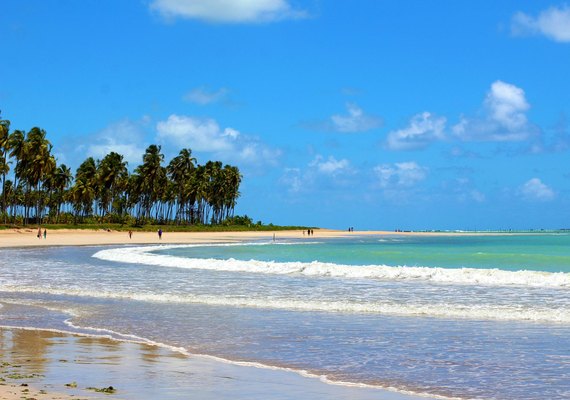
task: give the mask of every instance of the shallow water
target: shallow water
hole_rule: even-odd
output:
[[[18,386],[25,382],[35,388],[30,392],[22,392],[22,398],[32,398],[39,388],[49,391],[54,398],[60,398],[59,393],[77,398],[102,399],[125,399],[148,400],[160,399],[179,400],[195,399],[206,400],[247,400],[254,398],[281,400],[296,400],[304,398],[319,400],[341,400],[349,398],[353,400],[413,400],[417,398],[365,388],[330,386],[315,379],[304,378],[291,372],[238,366],[201,357],[186,356],[174,351],[156,346],[87,336],[71,336],[56,332],[16,329],[0,329],[0,348],[2,352],[3,377],[15,373],[27,378],[8,378],[8,382]],[[112,396],[95,392],[85,388],[104,388],[112,386],[116,391]],[[76,383],[76,389],[65,385]]]
[[[3,325],[36,326],[101,334],[125,334],[222,358],[309,371],[332,380],[376,385],[421,393],[470,399],[570,399],[570,235],[526,235],[520,236],[402,237],[353,238],[349,240],[305,241],[218,246],[98,247],[0,250],[0,301],[46,307],[50,310],[33,315],[12,310],[9,305],[0,311]]]

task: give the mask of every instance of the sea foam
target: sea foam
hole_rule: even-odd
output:
[[[71,296],[160,303],[183,304],[202,304],[211,306],[240,307],[296,311],[373,314],[412,317],[448,318],[457,319],[538,322],[570,324],[570,314],[565,307],[553,308],[534,306],[479,304],[461,304],[445,302],[437,302],[426,304],[415,302],[402,303],[390,301],[379,301],[365,302],[353,300],[342,300],[334,301],[322,299],[316,300],[259,297],[254,296],[248,297],[225,295],[207,295],[156,293],[143,293],[134,291],[100,290],[88,290],[77,288],[42,288],[26,286],[2,286],[0,292],[47,294],[57,296]]]
[[[125,263],[133,263],[164,267],[247,273],[280,274],[292,274],[316,277],[329,277],[355,279],[402,280],[419,280],[445,284],[462,284],[473,285],[542,287],[566,289],[570,288],[570,273],[557,273],[525,270],[513,271],[493,269],[459,268],[454,269],[448,268],[411,266],[367,265],[347,265],[315,261],[311,262],[285,262],[250,260],[188,258],[152,253],[158,250],[164,250],[176,247],[199,247],[197,246],[149,246],[147,247],[131,247],[107,249],[96,252],[93,257],[104,260]]]

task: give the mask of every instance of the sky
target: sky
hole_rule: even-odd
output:
[[[159,143],[167,162],[183,148],[190,148],[200,164],[212,159],[240,167],[243,177],[236,213],[267,223],[316,226],[341,229],[543,229],[570,228],[570,3],[552,1],[360,0],[0,0],[0,108],[3,118],[11,120],[11,129],[29,130],[36,125],[46,130],[58,162],[76,169],[88,155],[99,160],[112,150],[124,155],[132,171],[141,161],[146,146]]]

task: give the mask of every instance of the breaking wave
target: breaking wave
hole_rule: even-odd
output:
[[[429,304],[413,303],[402,303],[390,301],[382,301],[366,302],[351,300],[341,301],[291,299],[281,298],[225,296],[214,295],[174,294],[147,293],[124,291],[87,290],[80,288],[73,289],[43,288],[19,286],[1,286],[1,292],[44,294],[59,296],[70,296],[163,303],[182,304],[202,304],[214,306],[247,307],[251,308],[325,312],[362,313],[411,317],[426,317],[480,320],[517,321],[540,322],[570,324],[570,315],[567,308],[549,308],[543,307],[514,305],[510,306],[485,304],[478,305],[470,304],[436,303]]]
[[[456,268],[457,269],[432,267],[410,266],[364,265],[347,265],[315,261],[311,262],[285,262],[250,260],[246,261],[233,259],[214,259],[188,258],[152,253],[158,250],[164,250],[176,247],[198,247],[204,245],[186,246],[158,246],[117,248],[98,251],[93,257],[104,260],[123,263],[131,263],[165,267],[248,273],[257,273],[283,275],[289,274],[316,277],[330,277],[354,279],[407,280],[419,280],[445,284],[457,284],[499,286],[515,286],[561,288],[570,288],[570,273],[556,272],[558,273],[525,270],[511,271],[496,269]]]

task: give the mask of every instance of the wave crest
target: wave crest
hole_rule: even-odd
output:
[[[311,262],[282,262],[253,260],[245,261],[231,258],[223,260],[215,259],[185,258],[151,253],[157,250],[163,250],[176,247],[191,247],[189,246],[150,246],[107,249],[99,251],[92,256],[96,258],[114,262],[144,264],[154,266],[232,272],[274,274],[278,275],[295,274],[304,276],[345,278],[352,279],[405,280],[422,280],[436,283],[496,286],[516,286],[562,288],[570,288],[570,273],[558,273],[522,270],[518,271],[508,271],[497,269],[460,268],[456,269],[432,267],[375,265],[347,265],[315,261]]]
[[[439,303],[426,304],[414,303],[398,303],[387,301],[363,302],[346,300],[342,301],[312,300],[273,298],[267,298],[182,294],[150,293],[107,291],[100,290],[96,291],[69,288],[65,289],[3,286],[0,290],[4,292],[44,294],[59,296],[72,296],[161,303],[184,304],[203,304],[213,306],[223,306],[281,310],[353,313],[372,314],[414,317],[451,318],[456,319],[541,322],[570,324],[570,314],[566,308],[525,307],[514,305],[510,306],[492,305],[488,304],[482,305]]]

